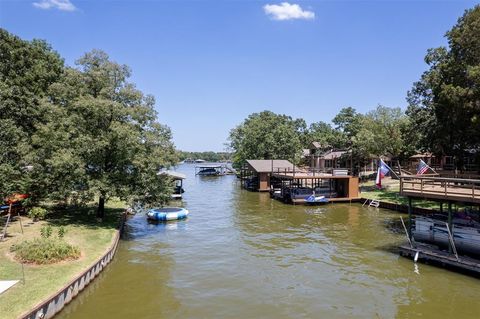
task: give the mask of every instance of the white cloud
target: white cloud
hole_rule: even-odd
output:
[[[77,10],[73,3],[70,2],[70,0],[41,0],[38,2],[34,2],[33,5],[34,6],[38,8],[46,10],[51,9],[57,9],[63,11],[73,11]]]
[[[301,8],[298,4],[291,4],[287,2],[284,2],[280,4],[268,4],[263,7],[265,13],[269,16],[274,20],[287,20],[300,19],[311,20],[315,18],[315,13],[312,11],[305,10]]]

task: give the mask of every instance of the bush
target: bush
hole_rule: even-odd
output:
[[[45,239],[49,238],[51,236],[52,232],[52,227],[49,225],[45,226],[43,226],[40,230],[41,237]]]
[[[70,259],[76,259],[80,257],[80,250],[76,247],[69,244],[62,239],[54,238],[36,238],[32,240],[27,240],[11,247],[11,251],[15,253],[16,259],[22,262],[41,264],[48,264]]]
[[[58,237],[59,239],[63,239],[66,233],[66,231],[64,227],[62,225],[58,230]]]
[[[41,207],[34,207],[28,211],[28,216],[34,220],[41,219],[45,219],[45,218],[48,212],[47,211],[47,210]]]

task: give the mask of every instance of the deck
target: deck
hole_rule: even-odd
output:
[[[461,270],[466,271],[480,275],[480,260],[465,256],[459,256],[458,258],[454,255],[438,249],[436,246],[418,243],[417,242],[415,247],[411,247],[408,245],[403,245],[399,247],[399,251],[401,256],[403,256],[414,259],[418,251],[418,260],[421,261],[434,263],[441,265],[445,267],[449,267]]]
[[[408,197],[414,197],[435,200],[467,203],[474,204],[480,204],[480,179],[469,179],[447,178],[435,177],[413,176],[408,176],[402,175],[400,178],[400,195]]]

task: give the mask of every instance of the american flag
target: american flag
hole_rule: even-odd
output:
[[[417,167],[417,175],[421,175],[426,173],[430,167],[421,159],[420,158],[420,162]]]

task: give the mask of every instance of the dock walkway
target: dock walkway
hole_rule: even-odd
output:
[[[456,256],[445,251],[439,250],[437,246],[430,245],[416,242],[414,247],[410,247],[409,245],[402,245],[399,247],[400,255],[414,259],[416,254],[418,253],[418,260],[427,262],[431,262],[458,269],[471,272],[480,275],[480,260],[465,256],[459,255],[458,260]]]
[[[476,179],[466,179],[448,178],[434,177],[412,176],[400,176],[400,195],[403,196],[429,199],[434,200],[458,202],[473,204],[480,204],[480,180]]]

